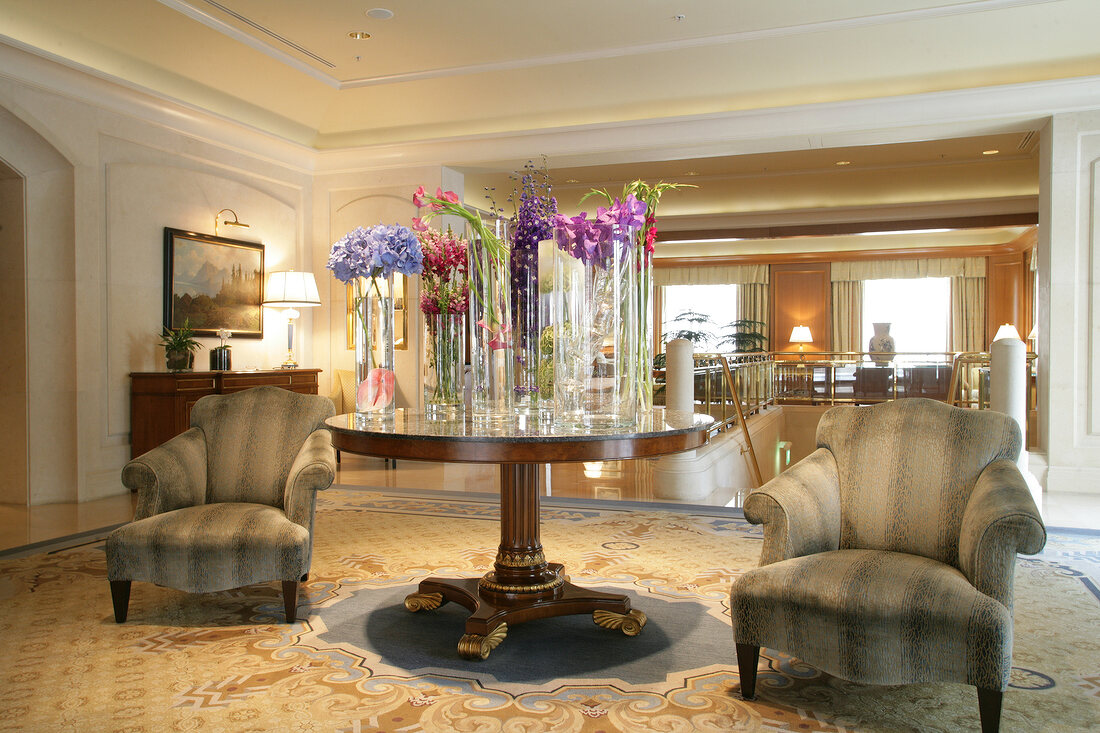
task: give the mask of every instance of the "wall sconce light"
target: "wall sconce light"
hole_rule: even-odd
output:
[[[793,328],[789,339],[790,343],[799,343],[800,361],[804,361],[804,344],[813,342],[813,338],[810,329],[805,326],[800,325]]]
[[[224,208],[215,215],[215,236],[219,236],[219,219],[223,213],[228,212],[234,217],[232,221],[226,219],[221,223],[228,226],[234,226],[244,228],[249,228],[250,225],[240,222],[236,213],[236,212],[228,208]]]
[[[270,273],[265,287],[263,307],[284,308],[287,316],[288,338],[288,352],[287,359],[281,366],[288,369],[298,368],[298,364],[294,356],[294,321],[300,314],[296,309],[300,307],[313,307],[321,304],[316,283],[312,273],[291,271],[278,271]]]

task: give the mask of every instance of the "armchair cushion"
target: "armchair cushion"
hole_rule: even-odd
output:
[[[299,581],[309,571],[310,535],[306,528],[288,519],[280,509],[256,504],[224,502],[179,509],[130,523],[112,532],[107,538],[108,579],[145,581],[190,592],[211,592],[274,580]]]
[[[817,446],[829,449],[837,461],[842,509],[840,548],[877,549],[918,554],[958,567],[960,529],[966,505],[979,474],[991,462],[1003,458],[1015,461],[1022,447],[1021,432],[1014,421],[1000,413],[962,409],[924,398],[906,398],[869,407],[841,406],[825,412],[817,428]]]
[[[322,397],[294,393],[277,387],[267,386],[226,395],[209,395],[199,400],[192,409],[191,425],[202,429],[207,441],[207,483],[206,502],[241,502],[263,504],[282,508],[288,475],[299,449],[316,427],[335,412],[330,401]]]
[[[814,667],[851,681],[872,684],[895,684],[953,679],[987,689],[1005,690],[1010,674],[1012,645],[1011,614],[1005,606],[975,589],[959,570],[931,559],[908,554],[869,550],[838,550],[789,559],[749,571],[738,580],[732,600],[736,643],[789,650]]]

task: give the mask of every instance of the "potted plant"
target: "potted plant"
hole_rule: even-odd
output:
[[[761,352],[765,351],[764,347],[767,337],[762,333],[762,329],[767,326],[764,322],[747,319],[740,319],[726,324],[727,331],[723,333],[719,345],[730,344],[734,352],[741,353]]]
[[[168,371],[187,371],[193,367],[194,353],[202,345],[193,338],[194,332],[189,325],[189,321],[185,320],[182,326],[174,330],[164,327],[161,342],[165,349],[166,363]]]

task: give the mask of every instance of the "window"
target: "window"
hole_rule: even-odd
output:
[[[730,330],[726,325],[738,319],[738,296],[736,284],[705,284],[663,286],[662,291],[662,311],[660,318],[662,344],[672,339],[677,332],[688,331],[697,333],[697,338],[692,338],[696,352],[712,352],[730,349],[730,345],[722,342],[724,334]],[[698,313],[704,320],[698,323],[693,316],[684,314]]]
[[[915,278],[911,279],[880,279],[864,281],[862,337],[862,347],[865,351],[874,333],[873,323],[890,322],[890,332],[898,352],[944,352],[949,349],[950,297],[950,278]]]

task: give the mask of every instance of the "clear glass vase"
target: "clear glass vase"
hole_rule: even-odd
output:
[[[537,411],[539,407],[538,375],[540,326],[539,295],[538,291],[539,265],[537,247],[530,247],[520,243],[512,243],[511,248],[511,301],[513,321],[513,345],[515,361],[514,369],[515,391],[514,406],[517,412],[527,414]]]
[[[554,420],[561,425],[575,427],[629,427],[636,423],[638,415],[638,362],[637,283],[631,231],[608,225],[602,234],[604,241],[595,255],[583,260],[560,248],[555,253],[554,288]]]
[[[653,405],[654,376],[653,359],[653,333],[654,286],[652,274],[652,257],[644,248],[644,233],[634,248],[635,264],[635,296],[637,300],[637,352],[636,365],[637,369],[636,386],[638,393],[638,409],[641,416],[652,411]]]
[[[475,420],[501,421],[514,417],[514,355],[512,331],[510,254],[507,233],[507,223],[501,219],[484,219],[480,227],[468,227],[468,242],[469,324],[471,347],[471,414]]]
[[[465,313],[424,314],[425,321],[422,377],[425,414],[436,417],[453,417],[461,413],[464,407]]]
[[[356,390],[356,413],[375,419],[386,419],[394,417],[396,390],[394,363],[394,315],[393,274],[387,277],[380,276],[356,279],[354,287],[356,316],[354,327]]]

